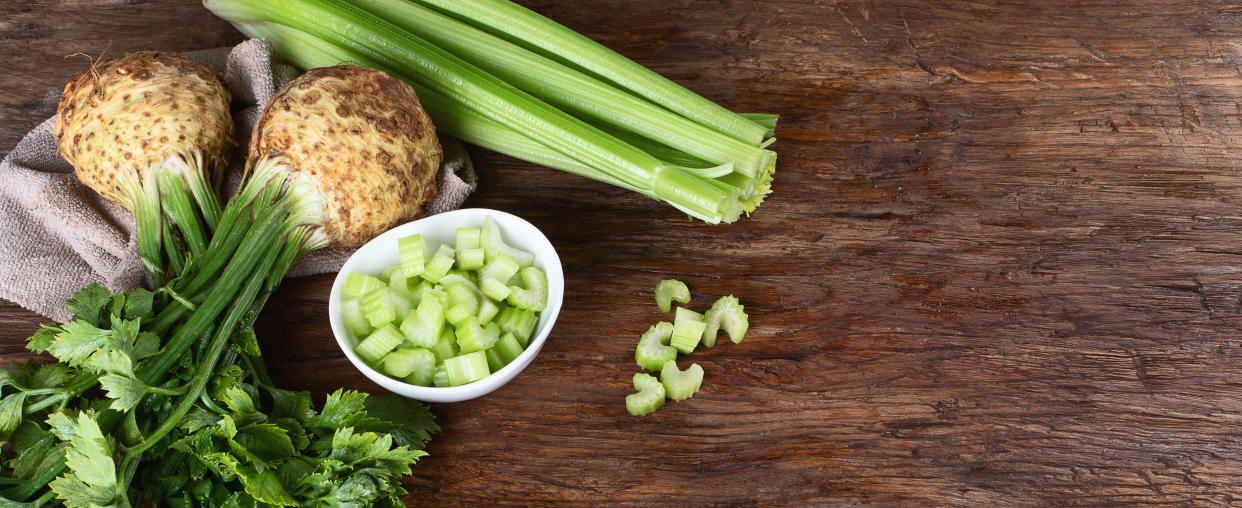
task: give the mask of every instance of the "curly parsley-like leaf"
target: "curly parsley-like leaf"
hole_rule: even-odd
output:
[[[338,389],[327,397],[324,406],[319,415],[312,418],[309,422],[311,426],[329,429],[338,429],[349,418],[364,410],[367,394],[351,390]]]
[[[257,501],[279,506],[298,506],[298,502],[290,495],[281,483],[276,473],[270,469],[266,471],[239,475],[245,488],[245,492],[254,497]]]
[[[366,398],[365,408],[369,416],[379,419],[391,425],[389,429],[365,429],[369,430],[390,432],[396,439],[397,444],[416,449],[422,449],[431,439],[432,434],[439,432],[440,428],[428,406],[407,398],[392,395],[382,396],[373,395]]]
[[[45,352],[54,339],[56,335],[62,331],[59,327],[48,325],[42,325],[28,340],[26,348],[37,353],[41,353]]]

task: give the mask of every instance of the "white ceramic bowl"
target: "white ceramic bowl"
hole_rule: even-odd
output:
[[[352,364],[371,380],[388,390],[403,396],[427,402],[456,402],[472,399],[490,393],[511,380],[530,364],[543,346],[560,312],[564,290],[564,281],[561,261],[548,239],[529,222],[508,213],[487,209],[462,209],[436,215],[398,226],[378,236],[357,250],[345,263],[335,279],[330,295],[329,316],[332,330],[340,347]],[[429,256],[440,244],[453,244],[458,227],[481,227],[485,216],[491,216],[498,224],[508,245],[535,253],[535,265],[546,273],[548,285],[548,301],[546,309],[541,313],[531,341],[525,349],[514,361],[480,381],[456,387],[426,387],[413,385],[388,377],[369,366],[354,353],[354,348],[360,340],[346,329],[341,314],[341,294],[346,276],[350,271],[379,276],[385,267],[399,264],[398,239],[417,233],[421,234]]]

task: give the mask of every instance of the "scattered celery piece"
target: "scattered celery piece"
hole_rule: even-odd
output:
[[[347,276],[342,288],[342,296],[345,298],[359,298],[368,293],[384,286],[384,282],[377,278],[362,273],[351,272]]]
[[[533,253],[509,246],[504,240],[499,226],[492,217],[486,216],[483,222],[480,235],[481,245],[485,251],[487,262],[491,261],[502,255],[509,258],[520,267],[527,267],[533,264],[535,257]]]
[[[678,369],[674,360],[670,360],[662,367],[660,378],[669,399],[676,401],[684,400],[691,397],[700,389],[704,373],[702,368],[697,363],[682,371]]]
[[[651,375],[643,373],[636,373],[633,378],[633,386],[637,393],[626,396],[626,409],[632,416],[643,416],[655,411],[664,405],[666,396],[665,388],[661,382]]]
[[[483,379],[491,373],[488,364],[486,354],[482,349],[445,360],[444,364],[448,384],[452,386],[459,386]]]
[[[434,284],[438,282],[447,274],[454,264],[455,250],[447,245],[440,245],[436,252],[426,264],[421,275],[423,279]]]
[[[693,352],[702,338],[705,326],[702,315],[679,307],[672,331],[670,345],[679,351],[686,354]]]
[[[425,262],[425,248],[423,240],[419,233],[398,239],[398,246],[401,271],[406,278],[410,278],[421,275],[423,273]]]
[[[455,339],[454,331],[450,329],[444,329],[436,342],[430,349],[435,354],[437,364],[458,354]]]
[[[704,314],[699,313],[684,307],[679,306],[676,310],[675,315],[675,321],[686,320],[704,322],[705,318]]]
[[[546,275],[540,268],[529,266],[519,270],[518,275],[521,279],[522,286],[509,286],[510,292],[507,298],[508,303],[516,307],[533,311],[541,311],[546,308],[548,296],[548,285]]]
[[[506,365],[516,359],[523,352],[523,347],[512,333],[505,333],[493,347],[492,350],[495,350]]]
[[[482,326],[478,321],[476,317],[471,316],[458,325],[455,330],[456,341],[462,354],[485,350],[491,347],[497,341],[499,337],[491,333]]]
[[[733,342],[737,344],[741,342],[748,328],[748,316],[744,313],[744,308],[734,296],[728,295],[717,300],[705,314],[705,327],[702,339],[703,344],[708,347],[714,346],[719,329],[723,326]]]
[[[644,369],[652,371],[659,371],[665,363],[676,358],[677,350],[668,345],[675,325],[667,322],[659,322],[648,329],[641,337],[635,352],[635,362]]]
[[[666,279],[660,281],[657,285],[655,291],[655,298],[658,306],[661,312],[669,312],[671,309],[671,302],[675,300],[680,303],[689,303],[691,299],[690,291],[684,282],[674,279]]]
[[[350,298],[342,301],[341,311],[344,324],[355,337],[364,337],[372,332],[374,329],[364,315],[361,309],[359,298]]]
[[[403,338],[396,328],[391,325],[387,325],[379,328],[360,342],[355,348],[355,353],[359,355],[363,360],[372,365],[382,357],[394,349],[402,342]]]
[[[360,302],[361,309],[371,325],[378,328],[390,323],[396,319],[396,311],[391,301],[388,297],[389,292],[387,288],[382,286],[364,295]]]

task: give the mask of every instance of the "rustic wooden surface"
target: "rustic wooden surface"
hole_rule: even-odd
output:
[[[481,151],[474,152],[484,183],[468,204],[502,209],[529,219],[548,234],[565,262],[567,291],[562,317],[536,362],[513,383],[475,402],[433,407],[445,429],[408,481],[414,504],[512,503],[1037,504],[1155,503],[1234,504],[1242,499],[1242,342],[1242,149],[1242,9],[1224,2],[1124,1],[966,3],[929,1],[604,1],[587,8],[568,0],[536,0],[529,5],[734,109],[782,113],[776,192],[753,218],[719,228],[687,222],[670,209],[612,188]],[[40,120],[43,97],[85,66],[66,54],[148,48],[183,50],[233,43],[241,37],[193,2],[35,0],[0,4],[0,147],[6,150]],[[661,317],[650,298],[655,281],[668,276],[689,282],[700,308],[724,293],[740,296],[752,318],[749,338],[691,355],[707,372],[699,395],[638,420],[623,412],[637,336]],[[267,310],[260,329],[268,360],[281,385],[325,392],[340,386],[378,391],[350,368],[330,337],[325,311],[330,275],[288,281]],[[10,304],[0,305],[0,351],[5,361],[26,357],[20,345],[41,319]]]

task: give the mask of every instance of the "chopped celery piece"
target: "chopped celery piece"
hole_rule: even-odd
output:
[[[381,276],[377,277],[382,281],[389,280],[393,273],[400,270],[400,265],[394,265],[384,268],[381,272]]]
[[[626,395],[626,409],[632,416],[643,416],[655,411],[664,405],[666,397],[665,389],[662,383],[654,377],[645,373],[636,373],[633,378],[633,386],[637,393]]]
[[[658,306],[661,312],[669,312],[671,309],[671,302],[675,300],[680,303],[689,303],[691,299],[690,291],[684,282],[674,279],[666,279],[660,281],[657,285],[655,291],[655,298]]]
[[[477,318],[479,307],[479,300],[471,288],[461,283],[454,283],[447,288],[449,300],[449,306],[445,313],[445,318],[451,323],[458,325],[468,318]]]
[[[425,248],[423,240],[419,233],[398,239],[398,245],[400,264],[400,268],[406,278],[417,276],[423,273],[425,261]]]
[[[495,279],[484,279],[482,285],[482,291],[489,299],[497,301],[503,301],[510,295],[511,291],[509,287],[502,281]]]
[[[455,327],[455,331],[456,341],[462,354],[485,350],[493,346],[499,338],[497,334],[491,333],[480,324],[475,316],[471,316]]]
[[[439,285],[447,288],[454,285],[461,285],[468,289],[474,294],[476,298],[482,297],[484,294],[479,288],[472,277],[470,277],[468,272],[451,271],[440,280]]]
[[[358,344],[354,350],[364,361],[374,366],[375,362],[394,349],[402,342],[403,338],[396,328],[391,325],[387,325],[377,329]]]
[[[481,248],[481,239],[480,241],[481,232],[481,228],[464,228],[457,228],[455,234],[455,243],[454,247],[459,250]]]
[[[347,276],[342,289],[342,296],[345,298],[358,298],[379,288],[384,287],[384,282],[379,279],[369,275],[354,272],[350,272]]]
[[[508,256],[501,253],[499,253],[490,257],[487,263],[480,272],[480,278],[484,283],[488,280],[494,280],[502,282],[506,282],[522,268],[518,263]]]
[[[433,385],[436,387],[447,387],[451,386],[448,380],[447,373],[444,363],[440,363],[436,368],[433,378]]]
[[[457,266],[464,270],[476,270],[484,267],[485,255],[484,250],[480,248],[464,249],[457,249]]]
[[[374,328],[365,317],[360,306],[360,302],[358,298],[350,298],[342,301],[341,311],[344,324],[355,337],[364,337],[372,332]]]
[[[508,303],[516,307],[540,312],[546,308],[548,296],[548,285],[545,273],[539,268],[531,266],[520,269],[519,274],[522,286],[510,286],[510,293],[507,299]]]
[[[652,371],[659,371],[665,363],[676,358],[677,350],[668,345],[674,328],[673,324],[666,322],[659,322],[648,329],[641,337],[635,352],[635,362],[644,369]]]
[[[512,333],[524,347],[528,344],[534,329],[538,322],[538,318],[533,311],[511,307],[506,307],[500,313],[495,320],[502,331]]]
[[[397,316],[391,300],[389,300],[387,287],[381,287],[364,295],[360,301],[361,309],[365,316],[372,326],[377,327],[381,327],[395,320]]]
[[[733,342],[737,344],[741,342],[748,327],[748,316],[744,313],[744,308],[734,296],[728,295],[717,300],[705,314],[705,327],[702,339],[703,344],[708,347],[714,346],[719,329],[723,326]]]
[[[436,356],[437,364],[458,354],[453,330],[449,329],[444,329],[435,343],[430,349]]]
[[[679,401],[692,397],[701,387],[704,373],[702,368],[697,363],[692,365],[684,371],[679,370],[674,361],[669,361],[662,367],[660,378],[669,399]]]
[[[485,216],[482,226],[480,238],[482,247],[486,253],[486,260],[490,262],[502,255],[507,257],[521,267],[529,266],[533,264],[535,257],[533,253],[509,246],[504,240],[499,226],[491,216]]]
[[[423,281],[410,291],[410,296],[409,298],[412,304],[416,306],[421,303],[423,296],[432,290],[433,287],[429,282]]]
[[[704,315],[686,308],[679,306],[676,310],[675,317],[675,321],[687,320],[703,322],[705,319]]]
[[[388,286],[391,291],[405,299],[411,305],[417,305],[418,301],[418,296],[409,288],[409,280],[405,274],[405,271],[397,264],[394,269],[387,275]],[[398,314],[403,316],[403,313]]]
[[[499,354],[505,365],[516,359],[523,352],[523,347],[518,341],[512,333],[505,333],[491,349],[495,351]]]
[[[434,346],[444,327],[444,309],[441,301],[437,298],[429,297],[422,300],[417,308],[407,313],[402,322],[400,328],[407,341],[414,346],[428,348]]]
[[[425,371],[429,374],[434,374],[435,363],[435,355],[430,350],[422,348],[401,348],[391,353],[384,359],[383,366],[385,373],[394,378],[405,378],[415,371],[420,369]]]
[[[459,386],[483,379],[491,374],[486,355],[482,349],[445,360],[444,366],[449,386]]]
[[[506,363],[501,357],[498,351],[494,347],[486,350],[485,355],[488,363],[489,369],[493,372],[499,371]]]
[[[432,283],[438,283],[449,271],[452,267],[454,262],[455,252],[453,248],[446,245],[440,245],[436,252],[426,264],[421,275],[423,279]]]
[[[477,315],[478,320],[483,324],[487,324],[490,323],[500,310],[499,306],[494,302],[487,298],[482,298],[480,302]]]
[[[385,295],[393,309],[395,316],[399,318],[403,317],[414,307],[410,300],[396,291],[388,288]]]
[[[673,325],[672,334],[670,345],[679,351],[687,354],[693,352],[699,343],[703,335],[705,324],[702,320],[698,320],[688,316],[684,317],[681,312],[682,308],[678,308],[678,316]],[[696,315],[693,311],[687,311]]]

